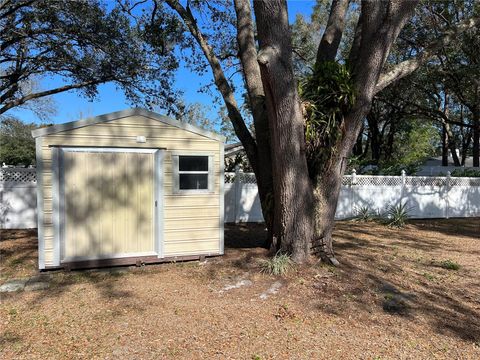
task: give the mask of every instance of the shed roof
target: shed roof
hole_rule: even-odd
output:
[[[131,116],[143,116],[190,132],[221,142],[225,142],[225,137],[223,136],[177,120],[153,112],[142,108],[132,108],[126,110],[105,114],[80,120],[59,124],[37,129],[32,131],[32,136],[35,138],[71,130],[96,124],[109,122],[118,119]]]

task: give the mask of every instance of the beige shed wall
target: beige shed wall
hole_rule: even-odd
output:
[[[143,148],[166,148],[164,160],[163,176],[164,186],[164,207],[163,240],[165,257],[186,255],[217,254],[221,253],[220,238],[220,229],[222,217],[220,213],[220,192],[221,152],[224,143],[142,116],[132,116],[45,136],[41,137],[41,149],[43,160],[43,169],[42,173],[44,201],[43,205],[44,245],[44,258],[46,268],[53,266],[54,238],[52,211],[53,207],[52,188],[52,146],[71,146],[120,147]],[[172,153],[191,155],[212,155],[214,159],[214,184],[212,193],[204,194],[173,194]],[[136,143],[136,136],[146,136],[146,143]]]

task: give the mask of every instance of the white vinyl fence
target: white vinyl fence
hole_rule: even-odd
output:
[[[373,212],[380,214],[384,213],[389,206],[407,203],[411,218],[480,217],[480,178],[440,177],[401,176],[370,176],[358,175],[354,174],[343,177],[341,190],[337,207],[336,218],[341,219],[350,218],[356,215],[359,208],[367,207]],[[254,174],[239,172],[233,173],[227,173],[225,184],[225,222],[259,222],[263,221],[257,186]]]
[[[336,218],[343,219],[355,216],[358,208],[367,206],[372,211],[381,214],[391,205],[406,203],[410,210],[410,216],[416,218],[480,217],[480,178],[402,176],[366,176],[353,174],[344,176],[337,209]],[[35,169],[14,168],[0,168],[0,228],[36,228],[36,174]],[[259,222],[263,220],[256,182],[254,174],[239,171],[235,173],[225,173],[225,222]]]
[[[36,169],[28,168],[0,168],[0,228],[11,229],[36,228],[37,224],[36,215],[37,217],[36,196]]]

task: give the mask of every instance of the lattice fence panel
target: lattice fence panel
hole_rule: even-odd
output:
[[[352,176],[350,175],[345,175],[342,180],[342,185],[344,186],[348,186],[352,184]]]
[[[245,184],[256,184],[256,178],[254,174],[255,173],[239,173],[239,177],[241,182]]]
[[[451,177],[450,180],[450,186],[467,186],[465,187],[472,186],[480,186],[480,178],[476,178],[456,177]]]
[[[36,169],[30,168],[0,168],[0,181],[5,182],[16,182],[20,183],[29,182],[36,182]]]
[[[402,186],[402,178],[399,176],[357,176],[353,183],[354,186]]]
[[[405,185],[410,186],[435,186],[439,187],[443,186],[447,186],[447,178],[445,177],[420,177],[417,176],[413,177],[406,177],[405,180]]]

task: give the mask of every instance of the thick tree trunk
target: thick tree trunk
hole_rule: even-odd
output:
[[[274,194],[275,207],[274,212],[275,219],[274,232],[276,239],[276,245],[280,250],[291,254],[294,261],[301,263],[308,259],[310,245],[313,235],[314,226],[313,219],[313,190],[309,179],[305,153],[304,121],[296,88],[292,64],[292,58],[291,39],[286,2],[281,0],[263,1],[254,1],[254,7],[258,32],[259,48],[258,61],[260,65],[262,80],[266,98],[266,104],[271,138]]]
[[[349,63],[353,73],[353,79],[358,95],[355,103],[352,108],[345,116],[342,128],[343,136],[336,148],[335,155],[331,165],[318,174],[313,174],[317,184],[315,191],[316,199],[319,203],[316,210],[315,233],[313,248],[320,256],[334,264],[338,263],[333,252],[332,236],[335,213],[343,175],[345,171],[347,159],[351,152],[360,131],[364,119],[370,110],[377,85],[381,72],[392,45],[402,28],[413,13],[417,1],[400,0],[380,2],[363,1],[360,18],[356,28],[356,32],[349,59]]]
[[[339,263],[335,256],[333,249],[333,232],[335,215],[343,178],[347,165],[347,160],[352,151],[355,141],[356,136],[360,132],[362,125],[362,121],[367,114],[370,108],[368,103],[358,103],[347,116],[345,120],[346,126],[344,136],[338,145],[338,151],[333,160],[332,166],[322,173],[317,175],[316,179],[314,192],[315,198],[315,235],[312,247],[312,252],[323,260],[334,265],[338,265]]]
[[[344,162],[340,162],[334,164],[332,169],[326,174],[317,178],[314,191],[315,207],[315,237],[312,243],[312,250],[313,254],[319,256],[323,261],[335,265],[339,264],[335,257],[333,246],[333,239],[334,219],[344,171]]]

